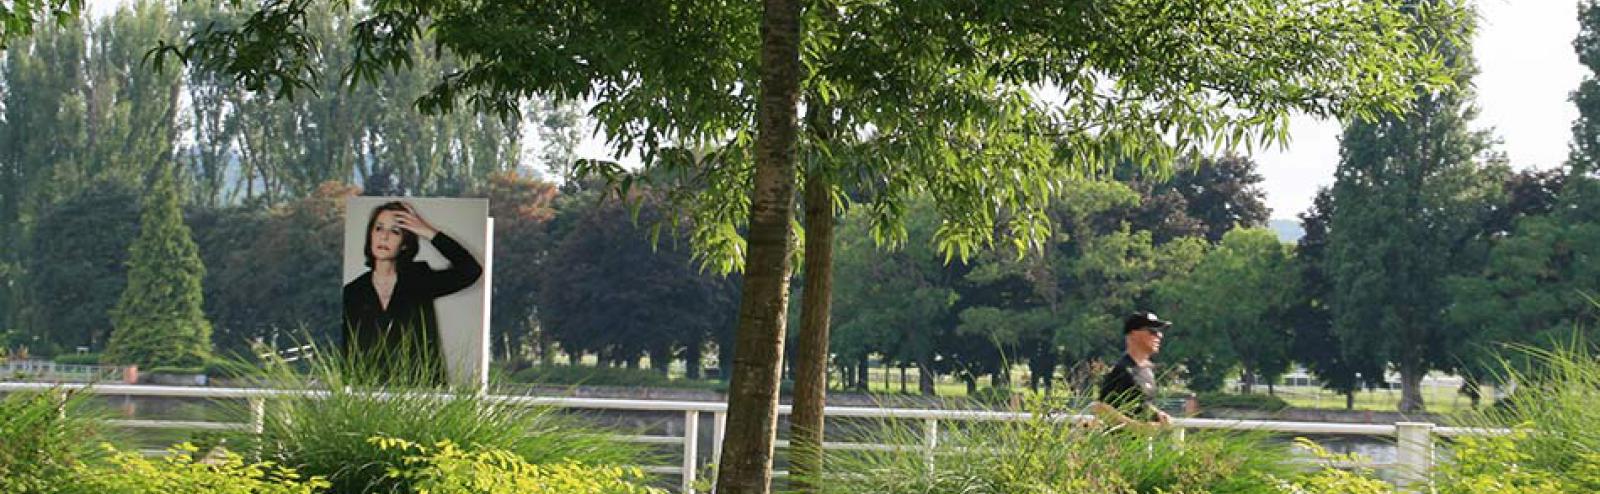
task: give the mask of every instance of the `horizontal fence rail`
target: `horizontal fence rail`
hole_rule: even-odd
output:
[[[1425,480],[1433,466],[1435,437],[1499,434],[1504,430],[1471,428],[1438,427],[1431,423],[1359,424],[1308,422],[1174,418],[1171,425],[1178,430],[1228,430],[1317,435],[1372,436],[1395,439],[1397,451],[1395,463],[1333,464],[1339,468],[1360,467],[1394,469],[1398,485],[1406,486]],[[612,437],[623,442],[680,446],[684,455],[681,464],[642,466],[646,472],[680,477],[680,489],[687,494],[697,479],[701,457],[699,450],[701,414],[712,415],[710,463],[718,460],[725,431],[727,404],[719,402],[579,398],[534,396],[490,395],[485,398],[496,402],[577,410],[671,412],[682,414],[683,435],[617,435]],[[247,400],[252,415],[248,423],[165,420],[110,420],[109,425],[132,428],[244,431],[262,432],[267,403],[274,398],[325,396],[327,391],[253,388],[222,388],[148,385],[96,385],[0,382],[0,393],[57,389],[80,390],[103,396],[154,397]],[[941,422],[1014,421],[1032,419],[1031,413],[981,410],[914,409],[830,406],[825,409],[825,416],[923,421],[923,443],[896,445],[832,442],[824,442],[824,448],[838,450],[917,451],[931,455],[938,446]],[[1050,417],[1062,421],[1090,421],[1093,416],[1066,414]],[[780,406],[779,414],[791,414],[791,406]],[[788,441],[777,441],[778,448],[788,448]],[[787,472],[774,472],[779,477]]]

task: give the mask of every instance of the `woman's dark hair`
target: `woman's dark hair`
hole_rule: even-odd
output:
[[[366,266],[370,268],[374,265],[371,242],[372,232],[378,216],[385,211],[409,212],[402,202],[394,201],[380,205],[372,211],[364,233],[365,243],[363,254],[366,260]],[[411,231],[402,229],[402,240],[399,251],[396,255],[396,266],[405,266],[414,260],[419,248],[419,243],[417,235]]]

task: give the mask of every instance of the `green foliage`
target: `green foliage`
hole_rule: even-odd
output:
[[[1490,342],[1545,346],[1575,328],[1591,328],[1597,312],[1591,296],[1600,292],[1600,267],[1588,253],[1600,246],[1600,185],[1595,175],[1600,165],[1600,80],[1595,79],[1600,67],[1600,6],[1592,1],[1580,2],[1577,17],[1581,29],[1573,45],[1579,61],[1591,71],[1571,97],[1580,115],[1572,125],[1572,151],[1564,169],[1543,175],[1519,173],[1508,180],[1509,198],[1503,209],[1510,212],[1497,230],[1510,233],[1489,239],[1482,269],[1451,278],[1447,285],[1454,303],[1447,314],[1450,323],[1472,331],[1458,350],[1464,363],[1461,370],[1474,379],[1492,381],[1500,378],[1494,357],[1500,350]],[[1506,356],[1521,361],[1520,351]]]
[[[55,356],[52,361],[58,364],[77,365],[94,365],[99,364],[102,360],[102,356],[97,353],[85,353],[83,354],[63,354]]]
[[[1291,332],[1286,316],[1297,301],[1297,274],[1289,248],[1281,244],[1274,233],[1266,229],[1236,229],[1228,232],[1216,248],[1207,252],[1190,273],[1167,280],[1158,287],[1156,297],[1164,305],[1163,315],[1179,323],[1165,333],[1171,338],[1164,341],[1163,357],[1185,362],[1191,382],[1221,384],[1220,373],[1241,366],[1247,384],[1253,384],[1257,376],[1271,382],[1288,370]],[[1215,391],[1209,386],[1190,386],[1197,391]],[[1197,374],[1215,373],[1211,377]]]
[[[202,281],[205,271],[196,246],[180,213],[176,186],[171,176],[163,175],[151,189],[143,202],[139,236],[131,248],[127,286],[112,314],[115,329],[103,357],[110,363],[135,363],[144,366],[189,366],[200,364],[211,351],[211,327],[202,310]]]
[[[7,6],[0,14],[0,50],[8,49],[12,40],[32,34],[36,23],[53,22],[61,23],[78,15],[83,9],[83,0],[19,0]]]
[[[1396,491],[1391,484],[1373,477],[1370,469],[1358,468],[1353,471],[1335,467],[1330,465],[1297,479],[1286,480],[1275,478],[1283,494],[1390,494]],[[1332,454],[1310,439],[1296,437],[1295,444],[1311,453],[1319,462],[1364,463],[1366,459],[1355,454]]]
[[[268,345],[287,346],[292,338],[306,335],[309,341],[321,342],[338,341],[340,322],[340,285],[329,281],[341,279],[342,259],[338,254],[343,236],[345,200],[357,193],[353,187],[327,182],[307,196],[266,209],[244,206],[201,211],[193,216],[195,238],[206,266],[205,293],[206,313],[216,325],[215,341],[219,353],[226,355],[249,353],[256,338]]]
[[[930,459],[921,449],[923,428],[920,423],[888,422],[852,438],[852,442],[907,446],[903,448],[864,452],[828,452],[827,481],[820,484],[825,493],[957,493],[994,494],[1026,492],[1086,492],[1127,494],[1151,492],[1184,493],[1220,492],[1239,493],[1277,493],[1268,475],[1286,475],[1287,469],[1278,462],[1288,453],[1259,435],[1191,431],[1180,446],[1167,431],[1152,435],[1082,426],[1052,416],[1050,408],[1036,400],[1029,405],[1033,417],[1018,421],[979,422],[941,430],[939,442]]]
[[[1509,436],[1462,441],[1455,466],[1442,471],[1444,482],[1460,484],[1450,493],[1593,492],[1600,489],[1600,433],[1594,426],[1600,418],[1600,396],[1593,391],[1600,386],[1600,361],[1596,360],[1593,347],[1585,338],[1575,336],[1551,348],[1513,345],[1502,361],[1501,379],[1518,384],[1511,398],[1513,406],[1492,408],[1462,419],[1464,426],[1513,428]],[[1560,487],[1555,491],[1540,491],[1552,485]]]
[[[335,492],[389,492],[394,489],[406,490],[407,481],[386,476],[390,468],[402,465],[409,452],[379,447],[366,439],[381,436],[432,445],[446,440],[469,447],[507,451],[530,463],[539,465],[572,461],[590,465],[633,465],[648,461],[637,448],[614,441],[572,419],[556,415],[552,410],[519,403],[492,400],[472,389],[416,388],[427,379],[412,369],[384,369],[388,377],[376,388],[360,363],[323,361],[304,373],[278,362],[270,362],[265,381],[271,387],[294,389],[323,389],[321,396],[297,396],[269,401],[262,434],[244,434],[231,440],[242,451],[257,451],[263,460],[294,468],[302,474],[326,477]],[[235,411],[242,418],[248,411]]]
[[[969,395],[970,399],[976,402],[996,406],[1008,406],[1012,404],[1014,399],[1023,396],[1008,386],[1000,387],[988,387],[980,388],[976,393]]]
[[[911,362],[932,372],[935,354],[955,355],[949,348],[953,331],[948,324],[957,297],[952,281],[953,276],[942,263],[932,237],[936,222],[932,210],[924,203],[914,203],[906,221],[907,241],[893,250],[882,250],[872,238],[870,220],[865,209],[854,209],[845,214],[838,229],[834,262],[833,300],[830,345],[838,366],[851,372],[875,352],[896,361]]]
[[[140,373],[157,374],[189,375],[196,374],[203,374],[205,371],[205,367],[193,366],[156,366]]]
[[[1531,431],[1518,428],[1509,434],[1484,437],[1463,437],[1456,440],[1453,449],[1453,461],[1442,466],[1435,476],[1439,494],[1551,494],[1582,491],[1584,486],[1600,485],[1600,453],[1585,453],[1563,471],[1557,472],[1529,466],[1534,454],[1524,449]],[[1576,474],[1568,479],[1567,474]]]
[[[1579,117],[1573,124],[1572,152],[1568,164],[1572,176],[1588,175],[1600,169],[1600,126],[1600,73],[1600,40],[1600,5],[1592,0],[1586,0],[1579,3],[1578,10],[1579,34],[1572,45],[1580,63],[1590,70],[1571,97],[1579,112]]]
[[[1290,109],[1321,115],[1364,115],[1405,106],[1414,83],[1433,90],[1452,81],[1439,56],[1398,33],[1427,28],[1417,18],[1455,20],[1454,4],[1417,9],[1390,2],[1272,5],[1268,8],[1162,10],[1137,2],[1106,6],[1089,15],[1078,9],[1047,5],[894,4],[849,1],[830,9],[808,9],[802,59],[809,77],[801,82],[808,106],[838,108],[840,117],[828,117],[805,153],[829,170],[863,162],[860,184],[871,184],[878,235],[895,238],[904,203],[920,193],[933,193],[945,224],[938,235],[945,253],[967,255],[993,242],[997,225],[1013,232],[1019,248],[1048,238],[1042,211],[1059,180],[1084,176],[1123,155],[1149,165],[1214,143],[1228,148],[1282,140]],[[647,167],[674,170],[704,186],[674,202],[695,210],[695,244],[721,267],[734,268],[744,245],[737,232],[749,205],[760,11],[750,4],[676,1],[640,9],[584,3],[518,6],[421,3],[379,4],[351,29],[352,64],[319,67],[305,60],[330,34],[305,20],[323,12],[316,2],[277,4],[164,51],[235,76],[245,87],[290,95],[332,80],[376,82],[392,71],[428,62],[421,46],[437,46],[463,59],[458,75],[444,79],[416,101],[422,109],[448,111],[464,104],[479,113],[514,114],[525,98],[602,99],[589,113],[625,152],[641,151]],[[1045,83],[1061,88],[1063,104],[1048,110],[1024,88]],[[657,28],[690,11],[710,27],[678,31]],[[665,156],[676,143],[719,150],[687,161]],[[882,39],[917,39],[916,49],[884,49]],[[588,171],[612,175],[621,168],[591,162]],[[692,66],[661,62],[685,56],[702,61]],[[869,128],[874,142],[851,143]],[[323,71],[342,71],[344,78],[319,77]],[[1314,36],[1281,36],[1285,32],[1319,33]],[[1073,60],[1072,64],[1047,64],[1039,60]]]
[[[550,232],[549,226],[557,211],[554,206],[559,193],[556,184],[524,177],[512,172],[502,172],[490,176],[487,186],[491,217],[495,218],[494,237],[496,244],[516,248],[496,250],[493,266],[493,279],[491,323],[495,359],[514,363],[521,359],[523,348],[536,345],[541,357],[549,357],[552,340],[538,325],[538,300],[541,281],[550,270],[544,262],[554,246],[555,237]]]
[[[82,191],[52,206],[41,218],[32,235],[32,256],[28,259],[30,292],[35,299],[50,302],[32,305],[31,329],[57,347],[67,351],[84,345],[95,351],[103,350],[110,336],[112,325],[110,313],[124,290],[128,277],[129,245],[138,237],[140,202],[138,191],[127,184],[109,180],[101,180],[85,186]]]
[[[0,492],[20,494],[39,494],[53,492],[55,488],[73,478],[75,469],[95,456],[92,446],[99,432],[97,423],[86,417],[82,393],[53,389],[45,392],[24,392],[10,393],[0,399]]]
[[[1287,316],[1294,329],[1291,350],[1292,357],[1314,374],[1326,389],[1345,394],[1348,406],[1353,406],[1352,394],[1360,390],[1363,384],[1375,384],[1383,378],[1387,361],[1382,355],[1347,353],[1340,337],[1333,329],[1333,316],[1330,305],[1333,294],[1333,282],[1329,274],[1328,243],[1333,205],[1331,189],[1321,188],[1314,199],[1312,207],[1299,215],[1305,233],[1296,246],[1294,259],[1299,278],[1296,284],[1300,291]]]
[[[1276,396],[1264,394],[1238,394],[1213,392],[1199,394],[1197,398],[1202,408],[1235,408],[1272,411],[1280,411],[1290,407],[1287,402]]]
[[[645,478],[644,472],[636,467],[592,466],[569,460],[561,462],[541,465],[531,464],[516,454],[505,450],[477,448],[465,449],[447,439],[428,446],[401,439],[380,436],[369,438],[368,442],[385,451],[396,451],[406,454],[399,465],[391,466],[385,474],[388,478],[409,486],[412,491],[445,494],[663,494],[664,490],[637,485],[630,480]]]
[[[1443,281],[1450,275],[1474,268],[1467,241],[1477,235],[1479,212],[1488,209],[1500,187],[1478,160],[1489,146],[1489,135],[1467,128],[1476,113],[1469,81],[1476,71],[1470,52],[1471,17],[1463,17],[1440,27],[1409,34],[1451,66],[1459,69],[1455,91],[1418,90],[1415,108],[1402,112],[1386,112],[1369,121],[1354,121],[1347,126],[1341,140],[1341,158],[1332,190],[1333,212],[1330,222],[1326,268],[1333,286],[1329,303],[1335,333],[1345,355],[1381,355],[1399,369],[1405,387],[1399,409],[1404,413],[1424,410],[1419,382],[1429,369],[1450,368],[1454,361],[1447,346],[1438,343],[1455,339],[1447,325],[1438,324],[1448,303]]]
[[[136,452],[120,452],[108,445],[103,446],[110,455],[108,465],[82,465],[77,468],[72,479],[61,492],[65,494],[310,494],[322,492],[331,485],[319,476],[304,478],[292,469],[270,462],[248,463],[237,453],[223,451],[219,455],[197,458],[198,448],[188,442],[170,447],[161,459],[152,460]]]
[[[516,372],[511,379],[516,382],[539,384],[646,387],[675,387],[683,385],[678,381],[673,381],[661,373],[648,369],[633,369],[599,366],[594,367],[578,365],[537,365]]]
[[[597,195],[581,195],[566,201],[554,227],[559,235],[545,265],[560,267],[543,271],[537,299],[541,326],[569,353],[590,352],[611,363],[636,362],[647,352],[658,371],[665,374],[667,365],[681,349],[698,349],[709,336],[731,331],[736,313],[736,285],[727,277],[698,270],[692,262],[689,242],[680,231],[664,226],[665,215],[675,214],[662,208],[653,191],[643,188],[633,191],[641,197],[632,210],[618,200]]]

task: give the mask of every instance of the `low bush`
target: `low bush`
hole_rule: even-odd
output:
[[[519,383],[565,385],[615,386],[632,387],[676,387],[691,383],[701,384],[693,381],[685,382],[672,380],[656,371],[648,369],[635,369],[573,365],[541,365],[523,369],[513,374],[512,380]]]
[[[85,353],[81,354],[65,354],[54,357],[53,361],[58,364],[69,365],[99,365],[101,361],[101,355],[98,353]]]
[[[1455,458],[1439,471],[1438,482],[1441,494],[1528,494],[1550,492],[1600,492],[1600,430],[1595,427],[1600,421],[1600,364],[1592,346],[1580,337],[1552,348],[1513,347],[1515,354],[1507,356],[1501,381],[1518,383],[1512,399],[1516,406],[1494,407],[1460,420],[1464,426],[1510,428],[1514,432],[1508,435],[1459,439],[1453,449]],[[1514,361],[1528,364],[1510,365]]]
[[[99,423],[87,415],[82,393],[60,390],[51,390],[43,392],[20,392],[7,395],[0,401],[0,493],[17,494],[46,493],[72,475],[73,470],[96,455],[93,445],[100,434]]]
[[[371,366],[349,365],[330,358],[304,372],[295,366],[270,363],[263,379],[266,386],[282,389],[314,389],[322,392],[319,396],[296,396],[268,401],[261,435],[241,434],[229,443],[242,445],[240,451],[258,451],[264,460],[291,467],[305,475],[324,476],[336,492],[416,492],[404,479],[386,475],[412,453],[380,447],[366,440],[377,435],[430,446],[444,442],[506,452],[535,465],[577,462],[587,465],[633,465],[649,463],[638,446],[620,443],[548,408],[492,399],[472,389],[457,389],[432,382],[424,373],[406,369],[390,369],[387,378],[365,373]],[[242,409],[234,411],[242,419],[248,411]]]
[[[1286,401],[1276,396],[1265,394],[1233,394],[1217,392],[1213,393],[1201,393],[1196,397],[1201,408],[1230,408],[1269,411],[1280,411],[1290,407]]]
[[[1135,431],[1076,425],[1059,417],[1078,411],[1045,405],[1041,399],[1029,398],[1030,419],[1018,421],[973,422],[942,429],[937,447],[930,454],[923,450],[923,425],[914,421],[888,422],[868,428],[848,441],[875,444],[903,444],[907,448],[872,451],[827,451],[825,478],[813,483],[829,493],[923,494],[928,493],[1000,494],[1034,492],[1133,494],[1138,493],[1279,493],[1275,478],[1293,478],[1293,472],[1280,461],[1287,456],[1286,447],[1269,442],[1263,434],[1192,431],[1179,443],[1169,430],[1148,434]]]
[[[541,465],[530,463],[510,451],[488,448],[464,449],[449,440],[443,440],[430,447],[402,439],[387,437],[372,437],[367,441],[380,449],[404,454],[399,464],[388,469],[385,477],[410,486],[413,491],[444,494],[665,494],[666,491],[637,484],[632,481],[644,478],[644,473],[636,467],[596,466],[570,460]]]
[[[195,458],[200,449],[186,442],[169,448],[166,455],[158,459],[149,459],[138,453],[120,452],[109,446],[104,447],[110,455],[107,464],[79,466],[70,482],[65,482],[60,494],[309,494],[321,492],[331,485],[320,477],[304,478],[292,469],[268,462],[248,463],[238,454],[225,451],[200,459]]]

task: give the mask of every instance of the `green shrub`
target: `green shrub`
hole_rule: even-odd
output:
[[[1296,479],[1286,480],[1272,478],[1284,494],[1389,494],[1395,492],[1394,486],[1373,476],[1370,469],[1360,468],[1348,470],[1327,466],[1322,469]],[[1305,438],[1295,438],[1296,445],[1305,449],[1322,462],[1366,463],[1366,459],[1354,454],[1332,454],[1313,441]]]
[[[647,369],[632,369],[609,367],[596,367],[576,365],[552,365],[548,366],[535,366],[516,372],[511,379],[517,382],[539,384],[643,387],[667,387],[675,385],[673,381],[658,372]]]
[[[1519,429],[1507,436],[1460,437],[1453,448],[1454,460],[1444,464],[1435,475],[1439,494],[1556,494],[1568,492],[1579,492],[1579,485],[1587,483],[1591,485],[1600,478],[1600,453],[1588,453],[1581,455],[1579,463],[1568,467],[1573,472],[1588,470],[1590,479],[1586,482],[1582,479],[1563,479],[1554,471],[1527,465],[1534,458],[1531,453],[1519,449],[1519,444],[1525,444],[1529,436],[1529,431]]]
[[[11,494],[25,494],[47,492],[71,475],[72,469],[96,454],[92,446],[99,435],[98,422],[88,417],[84,410],[85,401],[80,392],[69,392],[57,389],[44,392],[22,392],[9,394],[0,400],[0,492]]]
[[[1216,392],[1217,393],[1200,393],[1197,398],[1201,408],[1229,408],[1272,411],[1280,411],[1289,407],[1288,403],[1277,396],[1264,394],[1232,394]]]
[[[86,353],[82,354],[65,354],[54,357],[53,361],[58,364],[67,365],[99,365],[101,360],[101,355],[97,353]]]
[[[994,405],[1008,405],[1012,403],[1012,399],[1019,395],[1008,387],[986,387],[978,390],[968,398],[979,403]]]
[[[1504,365],[1504,381],[1519,383],[1513,398],[1515,406],[1490,408],[1479,414],[1466,416],[1460,426],[1512,428],[1513,434],[1496,437],[1460,438],[1454,448],[1455,460],[1438,472],[1436,479],[1440,492],[1446,494],[1525,494],[1549,492],[1600,492],[1600,430],[1595,427],[1600,421],[1600,365],[1591,346],[1579,337],[1570,343],[1552,348],[1515,347],[1508,361],[1527,361],[1526,370],[1517,370],[1522,366]]]
[[[198,448],[185,442],[168,449],[168,455],[154,461],[136,453],[119,452],[110,446],[104,446],[111,455],[107,465],[81,466],[76,469],[74,477],[63,490],[63,494],[312,494],[330,486],[320,477],[303,478],[292,469],[267,462],[246,464],[241,456],[228,451],[199,461],[195,458]]]
[[[406,440],[388,437],[372,437],[367,441],[380,449],[404,454],[399,465],[389,468],[385,474],[387,478],[409,485],[412,491],[445,494],[666,494],[663,490],[637,485],[629,480],[644,478],[644,473],[636,467],[592,466],[571,460],[542,465],[531,464],[516,454],[504,450],[477,448],[468,452],[449,440],[443,440],[430,447]]]
[[[532,465],[574,461],[589,465],[646,464],[639,447],[620,443],[544,408],[494,400],[471,389],[456,389],[434,385],[426,373],[408,369],[388,369],[387,378],[364,373],[372,367],[327,359],[307,372],[280,362],[272,362],[263,378],[267,386],[283,389],[316,389],[323,392],[317,396],[298,396],[268,401],[261,435],[240,434],[229,443],[242,444],[241,451],[259,451],[264,459],[294,468],[303,474],[324,476],[338,493],[412,491],[403,480],[386,476],[388,469],[401,465],[405,452],[372,445],[366,438],[378,436],[396,438],[419,444],[437,444],[442,441],[479,448],[507,451]],[[234,411],[243,418],[246,410]]]
[[[923,430],[920,421],[888,421],[866,429],[848,441],[871,444],[908,445],[905,449],[870,451],[827,451],[825,479],[814,483],[828,493],[938,494],[1083,493],[1278,493],[1274,478],[1293,478],[1291,470],[1279,461],[1287,456],[1286,447],[1269,442],[1264,434],[1191,431],[1181,445],[1168,430],[1152,434],[1081,426],[1058,418],[1075,410],[1046,406],[1039,398],[1029,398],[1029,420],[973,422],[942,429],[936,449],[928,456],[922,448]]]

